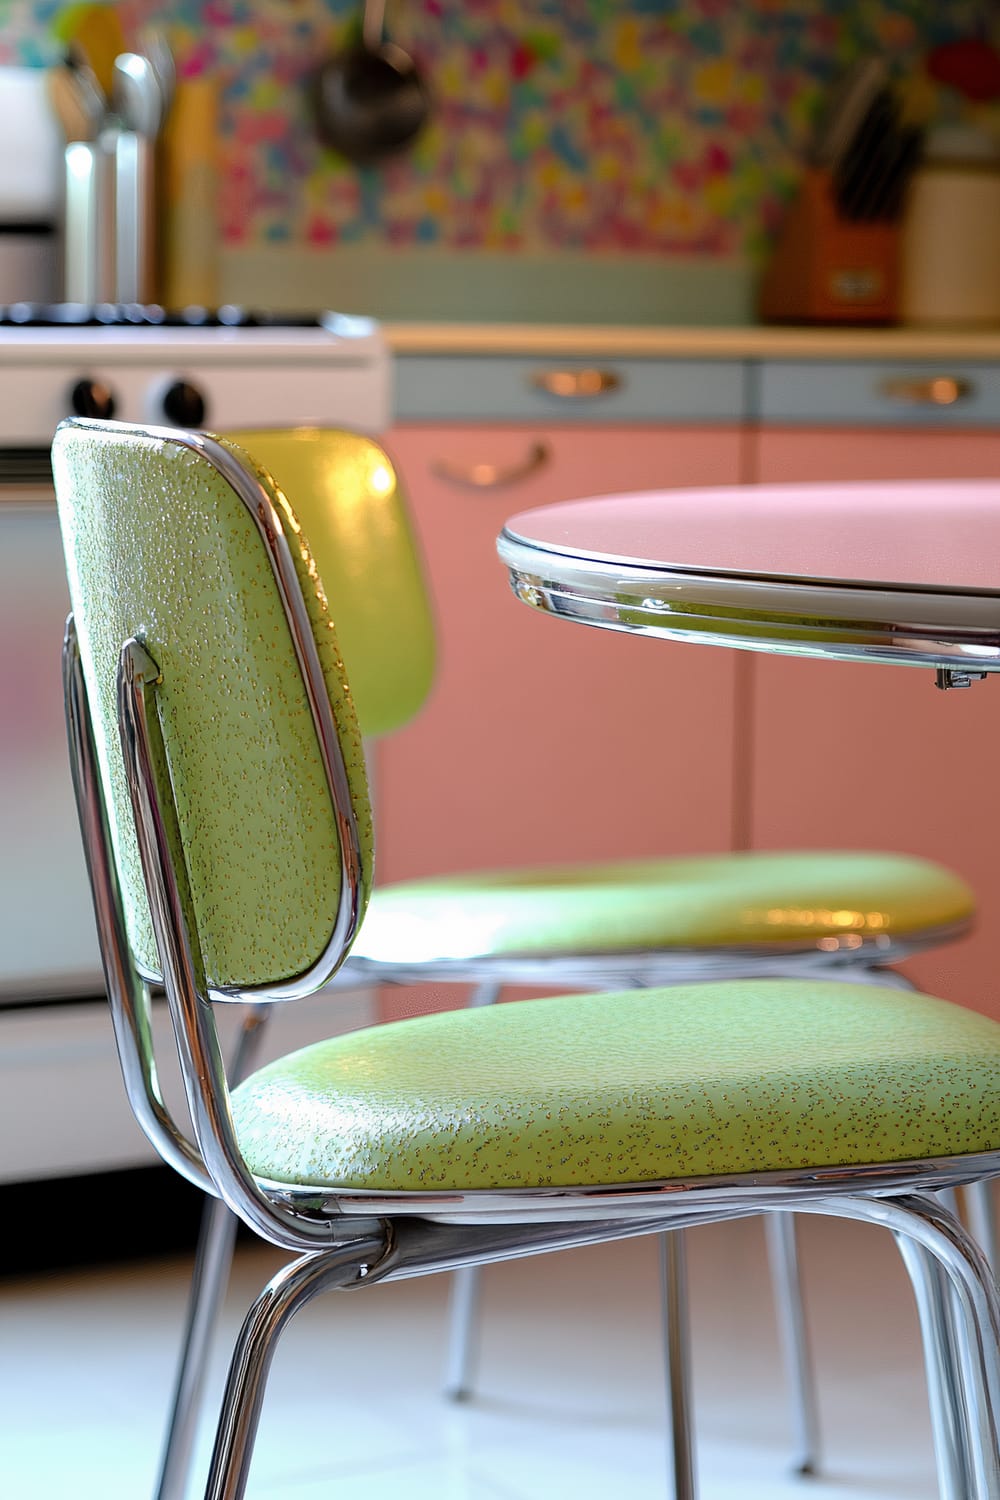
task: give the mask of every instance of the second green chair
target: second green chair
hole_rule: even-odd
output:
[[[959,877],[931,862],[891,853],[815,851],[752,853],[562,865],[448,875],[376,888],[350,956],[337,976],[337,986],[452,982],[474,985],[472,1004],[490,1004],[506,985],[611,990],[752,975],[842,978],[907,986],[890,966],[919,950],[962,936],[973,920],[973,895]],[[329,596],[362,734],[370,740],[389,734],[418,713],[432,685],[435,663],[433,606],[399,476],[386,452],[369,438],[341,431],[305,429],[230,434],[288,490]],[[211,1327],[224,1290],[236,1222],[217,1199],[209,1199],[172,1419],[158,1490],[159,1500],[176,1500],[182,1490]],[[768,1215],[769,1245],[796,1411],[798,1467],[808,1472],[816,1462],[816,1419],[802,1323],[792,1215]],[[457,1397],[470,1390],[477,1267],[456,1273],[447,1387]],[[265,1010],[249,1010],[234,1071],[244,1075],[252,1067]],[[671,1254],[672,1275],[681,1276],[676,1255]]]

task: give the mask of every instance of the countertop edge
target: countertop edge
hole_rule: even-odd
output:
[[[833,360],[876,359],[958,359],[987,362],[1000,359],[1000,330],[947,330],[910,328],[714,327],[637,327],[621,325],[454,324],[386,321],[382,327],[387,344],[395,355],[426,355],[656,358]]]

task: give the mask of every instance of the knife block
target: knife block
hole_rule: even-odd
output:
[[[759,286],[759,314],[764,322],[789,322],[871,324],[895,322],[898,316],[900,236],[897,222],[850,220],[838,213],[830,172],[807,167],[798,195],[787,213]]]

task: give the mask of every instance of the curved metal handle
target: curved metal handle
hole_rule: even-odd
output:
[[[507,467],[503,467],[485,462],[475,462],[469,465],[461,465],[445,459],[434,460],[431,465],[432,472],[438,477],[453,483],[480,489],[496,489],[523,481],[545,466],[551,458],[550,446],[541,440],[533,443],[526,458]]]
[[[384,24],[385,0],[365,0],[362,19],[362,38],[364,47],[370,52],[377,52],[384,40],[385,28]]]
[[[882,395],[893,401],[905,404],[916,405],[949,406],[970,397],[974,391],[973,383],[963,378],[944,375],[935,375],[916,379],[902,378],[891,378],[883,381],[880,388]]]
[[[621,386],[621,377],[613,371],[591,368],[546,370],[537,372],[531,378],[531,384],[549,394],[562,399],[586,399],[605,395]]]

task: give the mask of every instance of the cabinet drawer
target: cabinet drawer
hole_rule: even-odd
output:
[[[395,368],[395,412],[397,420],[582,422],[586,424],[641,421],[732,422],[744,417],[744,368],[740,361],[625,359],[486,357],[404,355],[397,358]]]
[[[942,362],[870,362],[845,364],[810,361],[766,361],[759,366],[755,416],[763,424],[864,425],[888,427],[953,428],[1000,427],[1000,369],[993,363]]]

